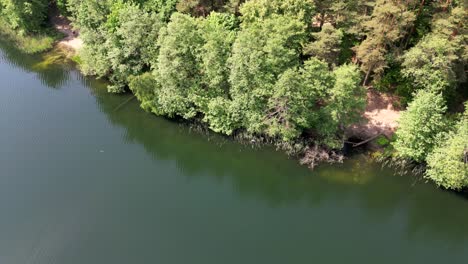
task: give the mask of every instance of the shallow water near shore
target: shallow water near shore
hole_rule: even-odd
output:
[[[268,147],[257,149],[236,143],[216,134],[201,134],[187,127],[144,112],[135,99],[121,106],[132,95],[113,95],[107,93],[103,82],[83,76],[70,65],[43,64],[42,56],[23,55],[0,40],[0,263],[17,264],[31,263],[38,264],[111,264],[146,263],[183,264],[256,263],[428,263],[465,262],[468,258],[468,199],[462,195],[441,190],[414,177],[394,176],[390,169],[383,169],[360,154],[347,160],[344,164],[323,165],[312,172],[284,154]]]

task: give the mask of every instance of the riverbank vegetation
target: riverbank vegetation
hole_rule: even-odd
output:
[[[0,0],[0,12],[19,15],[8,18],[12,29],[34,33],[44,24],[47,5],[55,5],[72,20],[85,44],[79,54],[81,70],[86,73],[111,80],[110,92],[133,92],[145,110],[160,115],[205,123],[211,130],[228,135],[245,135],[252,138],[262,138],[302,157],[309,165],[338,155],[325,155],[318,147],[332,153],[343,146],[346,129],[360,119],[366,103],[366,89],[374,89],[398,96],[403,107],[407,106],[400,119],[400,127],[390,145],[390,157],[397,162],[401,160],[427,168],[425,176],[445,188],[460,189],[468,186],[468,136],[466,106],[467,34],[467,11],[463,1],[387,0],[218,0],[112,0],[101,1],[93,0],[23,1]]]
[[[9,27],[7,23],[0,18],[0,37],[7,39],[15,44],[20,50],[26,53],[39,53],[51,49],[53,46],[55,39],[54,37],[48,34],[26,35],[19,33],[15,30]]]
[[[29,53],[39,53],[51,49],[54,43],[61,36],[58,33],[46,26],[47,22],[47,14],[50,1],[46,0],[36,1],[26,1],[0,0],[0,37],[5,38],[15,43],[18,48],[24,52]]]

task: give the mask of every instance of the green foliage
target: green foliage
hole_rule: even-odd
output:
[[[49,0],[0,0],[0,37],[11,40],[21,50],[27,53],[39,53],[51,49],[56,39],[59,37],[58,34],[49,30],[44,27],[47,21],[47,11]]]
[[[343,129],[360,120],[362,112],[364,111],[366,104],[366,89],[360,85],[361,75],[356,65],[342,65],[334,70],[336,81],[330,92],[330,102],[326,109],[331,114],[331,119],[342,129]]]
[[[71,60],[77,64],[78,65],[82,64],[82,60],[80,56],[78,55],[73,55],[71,58]]]
[[[306,46],[304,50],[304,53],[318,58],[326,62],[330,65],[337,64],[340,56],[340,51],[342,40],[344,36],[343,32],[339,29],[335,29],[331,24],[325,24],[320,32],[312,34],[315,40]]]
[[[229,99],[222,97],[216,97],[209,101],[207,106],[208,108],[205,114],[204,121],[208,123],[210,128],[215,132],[222,133],[228,135],[232,135],[235,130],[240,128],[239,117],[241,109]]]
[[[81,52],[81,68],[85,73],[104,77],[112,73],[109,77],[113,84],[108,89],[113,92],[122,92],[128,83],[128,77],[140,74],[151,65],[158,53],[156,44],[159,31],[162,25],[158,16],[152,12],[148,13],[141,9],[135,4],[130,3],[116,2],[111,6],[107,21],[97,30],[87,32],[84,36],[85,40],[91,39]]]
[[[443,142],[439,144],[427,158],[428,169],[425,176],[444,188],[459,190],[465,187],[468,187],[468,166],[467,162],[468,156],[468,103],[465,104],[466,109],[464,115],[455,127],[455,131],[449,133],[446,137]]]
[[[202,47],[203,43],[203,39],[198,30],[196,20],[188,15],[184,15],[176,12],[171,18],[170,22],[166,27],[161,30],[158,42],[160,50],[155,72],[159,85],[164,88],[158,92],[158,99],[155,103],[157,108],[162,109],[170,117],[181,116],[187,119],[195,117],[198,111],[196,105],[201,103],[196,96],[201,93],[202,89],[200,85],[201,79],[200,59],[198,58],[198,54]]]
[[[158,41],[159,51],[152,76],[145,74],[132,78],[130,88],[142,103],[143,108],[154,113],[173,117],[178,116],[188,119],[199,117],[214,131],[230,135],[241,128],[252,134],[264,134],[282,141],[293,141],[299,138],[305,130],[310,130],[324,138],[323,142],[335,147],[340,144],[328,144],[339,139],[340,131],[360,116],[365,100],[365,90],[359,85],[360,75],[356,66],[345,65],[331,72],[327,64],[315,58],[301,63],[302,46],[307,41],[306,26],[301,20],[291,16],[274,14],[243,23],[238,31],[238,20],[232,15],[212,13],[207,17],[196,19],[191,16],[175,13],[166,27],[161,29]]]
[[[208,123],[212,130],[230,135],[238,128],[237,122],[235,116],[235,106],[229,98],[229,92],[230,88],[229,79],[230,69],[227,62],[231,54],[232,46],[236,37],[236,30],[238,26],[238,22],[234,15],[221,14],[212,12],[206,19],[201,20],[199,29],[204,43],[198,55],[201,64],[202,84],[204,88],[197,96],[201,110],[205,115],[203,120]]]
[[[224,7],[227,1],[225,0],[179,0],[176,7],[179,12],[191,14],[193,16],[207,16],[210,12],[215,11],[220,11],[225,8]]]
[[[320,111],[320,117],[315,126],[315,132],[321,135],[322,143],[332,148],[340,148],[343,143],[343,133],[346,128],[353,123],[359,122],[366,105],[366,89],[360,85],[361,76],[358,68],[354,65],[342,65],[334,70],[333,75],[333,81],[331,86],[323,90],[324,95],[320,96],[315,111]]]
[[[162,21],[168,22],[170,18],[170,17],[176,10],[176,5],[178,1],[179,0],[140,0],[138,1],[143,3],[143,8],[147,11],[157,13]]]
[[[23,52],[31,54],[46,51],[52,48],[54,43],[57,38],[56,34],[49,33],[45,33],[32,35],[27,35],[21,34],[17,31],[13,29],[0,17],[0,37],[7,39],[14,42],[15,46],[19,48]]]
[[[286,70],[281,76],[273,88],[273,93],[268,97],[266,115],[262,116],[265,132],[271,136],[279,136],[285,141],[289,141],[298,138],[302,132],[307,129],[318,129],[318,123],[321,113],[317,107],[318,101],[326,95],[328,90],[332,88],[334,80],[334,76],[328,69],[326,64],[316,59],[306,61],[303,68]]]
[[[416,17],[411,7],[413,6],[415,1],[407,1],[410,3],[405,3],[398,1],[377,0],[370,20],[363,22],[363,27],[366,34],[366,39],[360,45],[355,48],[357,58],[360,62],[362,71],[366,73],[366,77],[364,83],[366,84],[369,76],[373,73],[375,79],[379,78],[387,66],[386,56],[390,49],[394,48],[397,41],[403,38],[415,21]]]
[[[333,72],[329,72],[327,64],[313,57],[304,63],[303,67],[285,71],[274,87],[274,92],[268,101],[268,110],[264,116],[265,132],[271,136],[280,136],[283,141],[297,140],[303,131],[312,131],[321,135],[321,141],[330,147],[339,147],[340,131],[352,123],[359,120],[365,106],[365,90],[360,84],[360,73],[355,65],[344,65],[338,68]]]
[[[226,3],[225,8],[225,10],[230,13],[234,14],[239,15],[241,5],[248,0],[230,0]]]
[[[80,68],[83,73],[87,75],[94,75],[100,77],[111,75],[111,70],[108,55],[108,28],[105,26],[107,22],[107,17],[111,12],[112,4],[111,0],[100,1],[90,0],[67,0],[67,8],[72,15],[71,18],[74,26],[80,30],[80,37],[85,44],[79,53],[81,60]],[[118,1],[117,3],[122,3],[122,1]]]
[[[433,32],[427,35],[420,40],[415,47],[411,48],[403,57],[403,75],[412,79],[418,88],[428,89],[441,92],[448,98],[454,91],[458,84],[466,82],[466,62],[468,58],[466,28],[463,23],[466,25],[468,17],[462,8],[454,8],[451,13],[437,18],[434,23]]]
[[[156,114],[161,115],[164,113],[159,112],[154,108],[152,103],[156,98],[157,95],[155,94],[156,90],[155,85],[157,85],[153,75],[149,73],[144,73],[144,74],[130,78],[129,88],[141,103],[140,105],[144,110],[153,112]]]
[[[0,0],[0,16],[9,26],[12,29],[18,30],[21,36],[30,33],[37,33],[41,31],[42,27],[45,23],[47,16],[47,11],[49,0],[37,0],[33,1],[23,0]]]
[[[394,147],[400,157],[413,159],[418,162],[424,162],[427,157],[441,139],[442,134],[447,130],[447,123],[445,120],[444,115],[446,108],[444,100],[441,94],[433,91],[421,90],[416,93],[413,101],[409,105],[406,111],[403,112],[399,121],[399,128],[396,133],[397,138],[394,143]]]
[[[314,14],[314,4],[312,0],[250,0],[241,6],[240,11],[242,15],[242,19],[244,24],[252,23],[259,20],[266,19],[274,15],[281,15],[291,17],[302,21],[306,25],[310,25]]]
[[[408,46],[412,46],[416,45],[419,41],[431,31],[431,25],[432,19],[434,14],[436,14],[436,10],[434,10],[433,4],[429,1],[424,1],[423,5],[420,5],[418,8],[416,20],[414,22],[414,26],[412,29],[412,34],[408,35],[405,41],[405,48]]]
[[[300,48],[305,39],[305,24],[298,20],[290,17],[275,15],[272,17],[248,23],[248,25],[243,25],[233,46],[232,56],[229,61],[231,68],[230,78],[231,88],[231,95],[234,100],[238,100],[237,104],[241,107],[243,116],[241,121],[244,127],[251,133],[258,133],[262,131],[264,114],[266,112],[268,99],[272,94],[273,88],[279,77],[286,69],[297,67],[300,63],[299,56],[301,52]]]
[[[385,92],[391,92],[395,94],[400,97],[399,103],[405,107],[412,99],[415,91],[415,86],[410,78],[406,77],[402,74],[402,67],[399,62],[390,59],[388,63],[389,67],[385,71],[383,77],[377,82],[375,82],[375,87],[378,91]]]
[[[375,5],[376,0],[338,0],[328,1],[316,0],[317,6],[319,1],[321,3],[325,2],[329,2],[329,5],[325,6],[324,5],[325,13],[319,12],[330,18],[332,24],[336,25],[336,27],[341,29],[348,35],[357,37],[362,36],[365,22],[371,20],[371,15]]]
[[[447,38],[433,34],[431,34],[420,41],[415,47],[411,49],[404,55],[403,68],[402,73],[407,77],[413,79],[415,84],[419,87],[439,92],[442,92],[453,86],[456,79],[456,75],[453,69],[453,65],[458,58],[455,54],[457,47],[454,47]]]
[[[200,65],[200,73],[202,78],[201,83],[204,89],[198,96],[201,99],[200,106],[205,113],[209,101],[216,97],[227,97],[229,92],[229,77],[230,71],[227,62],[231,54],[232,46],[236,37],[237,19],[232,15],[222,14],[213,12],[205,19],[198,22],[199,30],[203,43],[197,55]]]
[[[389,143],[390,145],[390,140],[385,136],[382,135],[376,138],[376,142],[379,146],[384,147],[388,145]]]
[[[213,13],[205,19],[198,20],[186,15],[175,13],[166,28],[162,28],[158,42],[160,50],[155,69],[156,80],[163,89],[158,95],[155,106],[170,116],[181,116],[187,119],[195,117],[200,112],[207,113],[209,108],[208,104],[213,99],[218,97],[227,98],[228,92],[228,80],[229,70],[226,63],[230,55],[231,47],[235,38],[235,34],[233,30],[236,26],[235,17],[223,14]]]
[[[156,43],[159,31],[162,25],[159,19],[155,13],[147,13],[137,7],[139,6],[132,4],[124,4],[116,17],[116,22],[113,28],[110,28],[109,37],[106,42],[108,46],[108,56],[110,65],[113,75],[115,90],[119,91],[123,89],[128,82],[127,79],[130,76],[140,74],[145,68],[149,68],[150,64],[157,55],[158,50],[155,44]]]
[[[108,51],[106,43],[106,32],[102,27],[101,29],[87,32],[86,34],[82,34],[83,40],[85,41],[86,45],[79,51],[79,55],[83,63],[80,66],[81,71],[86,75],[93,75],[98,77],[102,77],[107,76],[111,73],[110,68],[110,63],[107,55]]]
[[[71,14],[69,13],[67,8],[68,2],[68,0],[55,0],[55,2],[61,14],[67,16]]]
[[[364,84],[372,80],[378,90],[391,91],[403,97],[403,104],[411,100],[414,92],[416,97],[402,116],[394,147],[401,159],[429,163],[428,177],[447,188],[459,188],[463,186],[456,157],[466,133],[462,128],[465,118],[453,133],[444,134],[449,129],[444,99],[453,99],[450,95],[460,95],[456,102],[464,101],[461,90],[466,82],[467,40],[467,14],[460,1],[446,1],[328,0],[56,0],[56,4],[63,14],[69,15],[84,44],[76,58],[83,73],[110,79],[109,92],[122,92],[128,87],[140,101],[142,108],[155,114],[203,121],[214,131],[229,135],[242,133],[248,137],[263,137],[294,150],[305,149],[305,142],[313,141],[331,148],[341,148],[345,129],[360,119],[366,103],[366,90],[360,84],[362,80],[361,71],[365,73]],[[50,0],[0,0],[0,32],[22,43],[37,46],[52,45],[51,41],[33,42],[29,35],[42,33]],[[447,142],[439,145],[445,134]],[[389,144],[383,139],[379,139],[380,144]]]
[[[237,20],[231,15],[212,13],[209,17],[202,19],[195,19],[189,16],[180,14],[174,14],[169,24],[161,30],[159,41],[160,50],[155,65],[154,75],[150,78],[147,74],[134,78],[130,84],[130,88],[142,102],[142,106],[146,109],[160,115],[179,116],[189,119],[194,117],[199,113],[204,113],[204,119],[214,131],[230,134],[234,131],[233,123],[230,116],[231,102],[228,97],[229,87],[228,77],[230,72],[227,63],[236,34]]]
[[[106,21],[107,17],[110,12],[111,7],[113,2],[112,0],[104,0],[100,1],[92,0],[68,0],[68,4],[67,6],[69,11],[72,15],[72,19],[75,26],[82,30],[79,32],[83,35],[90,31],[98,31]],[[90,36],[89,39],[91,41],[94,39]]]

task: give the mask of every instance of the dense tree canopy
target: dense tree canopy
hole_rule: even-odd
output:
[[[377,76],[381,75],[387,65],[386,55],[397,47],[397,41],[403,38],[415,20],[416,17],[412,9],[416,1],[399,1],[377,0],[371,16],[369,20],[363,22],[363,28],[366,34],[365,40],[355,48],[357,59],[360,61],[362,70],[367,73],[363,84],[366,84],[370,74],[373,73]]]
[[[416,95],[414,100],[409,104],[408,108],[402,115],[399,122],[400,127],[396,134],[397,139],[394,145],[400,156],[412,159],[419,162],[424,161],[429,154],[441,139],[441,136],[447,128],[447,123],[443,117],[447,109],[442,95],[433,91],[421,90]]]
[[[160,88],[158,92],[157,100],[155,101],[156,107],[164,111],[164,113],[170,116],[181,116],[187,119],[195,117],[197,110],[195,101],[197,100],[196,95],[200,93],[201,88],[200,61],[197,55],[203,44],[203,40],[200,33],[197,29],[196,19],[186,15],[175,13],[172,17],[170,22],[166,27],[161,30],[158,45],[161,46],[155,73],[158,84]]]
[[[250,22],[242,28],[233,46],[232,55],[229,61],[231,68],[230,78],[231,88],[231,95],[234,99],[236,104],[243,110],[240,114],[242,117],[241,123],[252,133],[261,132],[263,124],[264,113],[266,112],[268,99],[272,94],[276,83],[280,75],[287,69],[299,66],[300,62],[299,58],[300,46],[305,40],[305,25],[301,21],[287,16],[279,15],[275,15],[261,20]]]
[[[23,0],[0,0],[0,13],[1,19],[3,19],[9,24],[12,29],[17,29],[25,33],[28,32],[35,32],[39,31],[44,24],[47,16],[47,12],[48,8],[49,0],[37,0],[33,1]]]
[[[393,145],[398,156],[428,165],[427,177],[445,187],[459,189],[466,185],[466,165],[459,162],[460,149],[466,148],[466,118],[457,118],[456,112],[463,111],[462,102],[467,100],[466,79],[468,54],[467,35],[467,13],[462,1],[384,0],[33,0],[0,0],[0,22],[25,34],[38,32],[47,21],[47,8],[58,6],[61,11],[70,17],[85,44],[79,53],[83,73],[110,79],[109,92],[124,92],[129,88],[141,102],[141,107],[156,114],[202,122],[215,131],[229,135],[242,133],[251,136],[265,137],[272,141],[294,145],[312,140],[328,148],[342,148],[345,129],[360,119],[366,103],[366,87],[383,89],[402,97],[402,103],[411,102],[401,118],[396,140]]]
[[[421,88],[448,93],[455,89],[458,83],[466,82],[466,74],[464,68],[466,67],[467,41],[466,34],[459,34],[460,31],[467,30],[459,27],[461,27],[460,23],[466,23],[466,17],[459,8],[452,9],[452,15],[444,18],[437,18],[434,24],[434,31],[425,36],[403,56],[403,68],[402,73],[413,80],[415,85]]]
[[[334,28],[332,24],[327,24],[322,27],[321,32],[313,33],[314,40],[305,47],[304,51],[307,55],[311,55],[329,63],[331,65],[336,65],[339,59],[340,51],[341,46],[344,35],[342,30]]]
[[[270,17],[274,15],[280,15],[294,18],[302,21],[304,24],[309,25],[311,24],[314,13],[314,4],[312,0],[250,0],[241,6],[240,11],[242,15],[242,19],[245,24],[259,20],[265,19]]]
[[[465,110],[465,113],[455,127],[454,131],[451,131],[446,137],[429,155],[427,159],[428,169],[425,176],[437,183],[437,184],[446,188],[458,190],[468,186],[468,110]],[[465,105],[466,109],[468,109],[468,104]]]

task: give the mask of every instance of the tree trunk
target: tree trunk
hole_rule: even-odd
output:
[[[445,13],[447,11],[450,4],[451,4],[451,0],[446,0],[446,2],[445,6],[443,10]]]
[[[403,47],[402,48],[404,51],[408,45],[411,38],[412,33],[413,34],[415,27],[414,22],[412,26],[407,38]],[[419,6],[418,14],[417,14],[416,18],[417,18],[421,15],[425,2],[425,0],[422,0]]]
[[[325,17],[325,12],[321,12],[320,17],[320,22],[319,27],[321,31],[324,23]]]
[[[370,75],[372,68],[373,67],[370,67],[366,74],[363,84],[363,86],[366,86],[367,84],[368,79]]]
[[[347,141],[345,143],[353,144],[352,145],[353,148],[358,147],[367,143],[374,140],[380,136],[384,134],[381,133],[379,134],[378,134],[369,138],[366,140],[362,141],[358,143],[355,143]],[[384,136],[386,137],[385,134]]]

